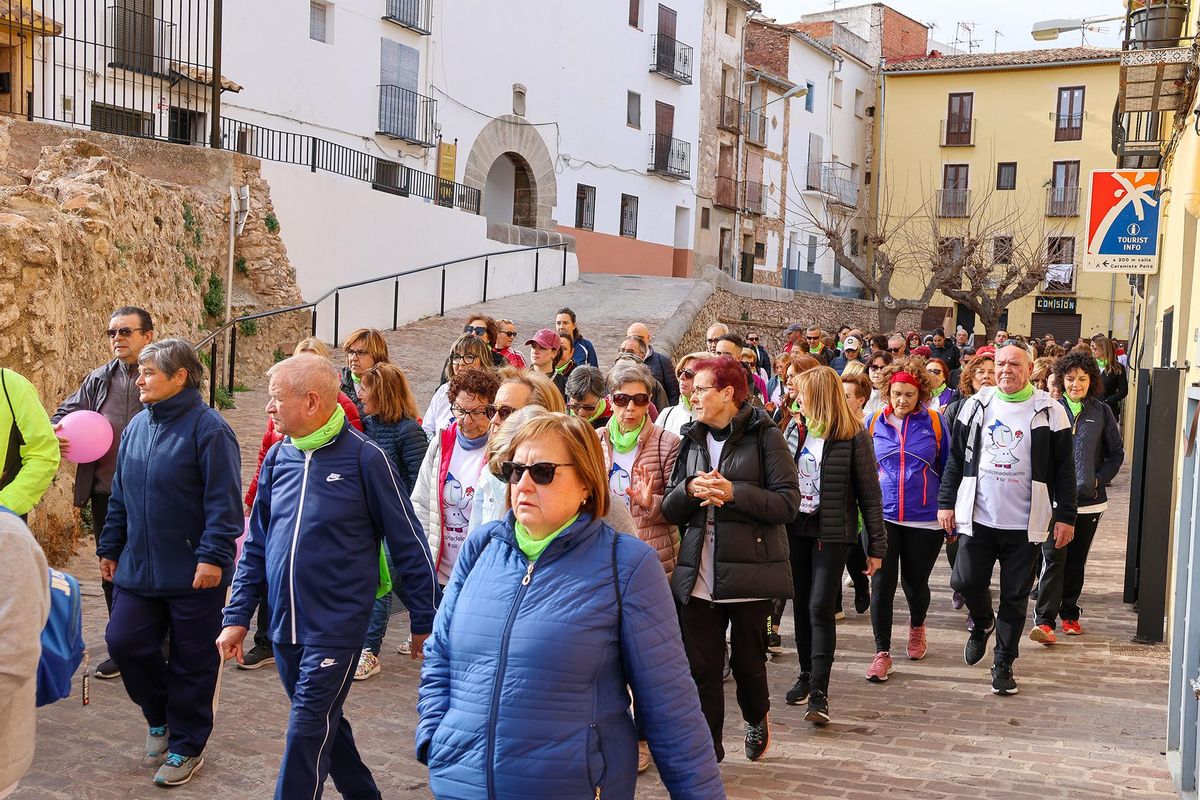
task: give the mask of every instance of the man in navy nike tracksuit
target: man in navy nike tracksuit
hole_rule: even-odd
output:
[[[270,449],[263,462],[250,526],[218,644],[224,658],[243,658],[243,640],[264,588],[271,613],[270,632],[280,677],[292,704],[283,759],[275,793],[276,800],[319,798],[327,774],[348,800],[375,800],[381,796],[370,772],[360,758],[341,708],[350,687],[378,585],[380,543],[386,538],[392,558],[395,585],[410,612],[413,659],[419,659],[436,610],[438,585],[425,537],[394,466],[381,449],[347,423],[337,400],[339,375],[330,362],[311,354],[286,359],[270,369],[270,401],[266,410],[285,439]]]

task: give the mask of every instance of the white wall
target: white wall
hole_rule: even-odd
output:
[[[262,173],[272,190],[272,200],[281,226],[280,230],[304,298],[311,301],[338,285],[463,257],[514,249],[486,238],[486,218],[371,189],[367,184],[326,173],[312,173],[301,167],[263,161]],[[338,337],[362,326],[391,328],[393,316],[394,283],[390,281],[344,291],[340,298]],[[437,270],[400,279],[399,325],[439,312],[441,294],[441,273]],[[533,290],[533,252],[489,258],[488,299],[518,294]],[[445,309],[476,303],[482,299],[483,261],[473,261],[447,268]],[[562,251],[542,251],[537,287],[546,288],[562,284]],[[318,334],[327,341],[333,341],[334,300],[330,298],[318,307]],[[578,280],[578,265],[573,252],[567,258],[567,282]],[[337,209],[337,217],[330,217],[329,209]]]

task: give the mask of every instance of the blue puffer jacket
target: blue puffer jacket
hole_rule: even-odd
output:
[[[185,388],[173,397],[150,405],[133,417],[122,436],[105,526],[96,548],[97,556],[119,562],[113,582],[123,590],[148,597],[191,594],[197,562],[218,566],[223,570],[221,586],[229,584],[236,551],[236,541],[243,529],[240,492],[240,450],[232,429],[219,413],[207,406],[196,389]]]
[[[870,421],[875,454],[879,464],[879,476],[883,497],[885,520],[901,523],[929,522],[937,519],[937,499],[941,477],[948,455],[948,434],[944,420],[940,447],[934,431],[931,415],[939,413],[922,408],[903,418],[899,431],[886,420],[892,409],[889,404]]]
[[[415,485],[420,468],[428,447],[428,438],[420,425],[413,418],[404,418],[396,422],[384,422],[371,414],[363,418],[364,433],[380,446],[398,468],[405,485],[405,490],[410,496]]]
[[[673,798],[696,800],[725,797],[712,743],[684,653],[674,606],[656,551],[633,536],[620,535],[585,513],[553,541],[533,565],[516,546],[512,512],[503,520],[487,524],[470,534],[456,563],[431,637],[427,641],[418,703],[417,756],[430,770],[430,790],[440,800],[489,798],[495,800],[633,798],[637,776],[637,733],[630,715],[629,687],[661,778]],[[618,536],[617,561],[623,620],[619,627],[613,567],[613,539]]]

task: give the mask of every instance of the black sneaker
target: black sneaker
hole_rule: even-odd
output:
[[[829,712],[828,700],[824,692],[818,690],[811,692],[808,702],[808,709],[804,719],[817,725],[828,725],[831,719]]]
[[[768,717],[764,717],[762,721],[756,724],[747,723],[745,738],[745,756],[752,761],[758,761],[767,751],[770,744],[770,733]]]
[[[244,653],[243,659],[243,663],[237,664],[238,669],[253,670],[275,663],[275,658],[273,653],[273,649],[270,644],[257,644],[248,651]]]
[[[788,705],[799,705],[806,702],[809,698],[811,687],[811,677],[809,673],[801,673],[791,689],[785,694],[785,700]]]
[[[121,671],[112,658],[108,658],[97,666],[94,671],[94,677],[101,679],[112,679],[120,677]]]
[[[995,629],[995,621],[994,618],[987,629],[982,629],[977,626],[970,631],[968,640],[964,649],[964,660],[966,664],[971,665],[977,664],[986,653],[988,641]]]
[[[855,585],[855,609],[858,614],[865,614],[870,608],[871,600],[869,586],[865,581],[861,585]]]
[[[774,654],[782,653],[782,638],[780,634],[776,632],[771,632],[768,634],[767,647],[769,653]]]
[[[1018,694],[1019,690],[1013,674],[1011,664],[995,664],[992,668],[991,672],[992,676],[992,692],[997,695],[1004,696]]]

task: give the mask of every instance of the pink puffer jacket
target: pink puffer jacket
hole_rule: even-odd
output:
[[[654,425],[647,419],[638,440],[638,448],[633,467],[646,469],[650,475],[652,500],[650,508],[644,508],[635,500],[630,501],[630,508],[638,537],[656,550],[666,575],[670,577],[678,558],[680,538],[677,527],[667,522],[662,513],[662,499],[681,445],[681,438]],[[606,470],[611,470],[613,451],[606,427],[597,430],[605,458]],[[612,502],[617,502],[619,498],[614,497]]]

